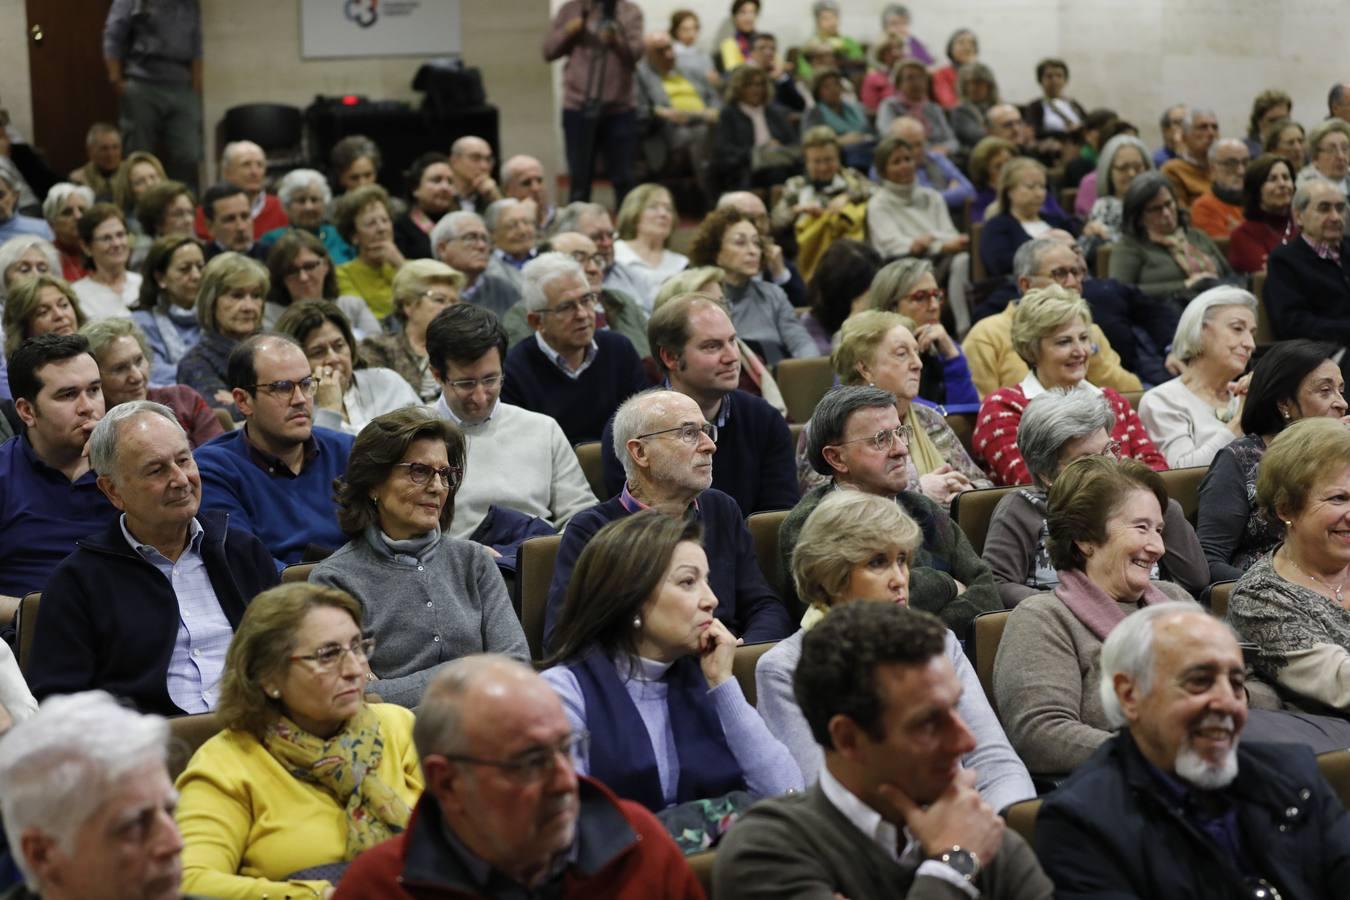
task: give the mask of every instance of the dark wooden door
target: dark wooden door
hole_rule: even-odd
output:
[[[107,78],[102,56],[102,30],[112,0],[25,0],[26,4],[34,134],[29,137],[50,166],[60,177],[87,161],[84,143],[88,127],[98,120],[116,123],[118,115],[117,98]]]

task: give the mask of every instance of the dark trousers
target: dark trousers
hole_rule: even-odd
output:
[[[636,113],[632,110],[602,112],[597,119],[591,120],[580,110],[564,109],[563,114],[565,149],[570,177],[570,201],[590,201],[594,159],[598,155],[603,155],[607,174],[614,187],[616,208],[621,204],[625,195],[633,186],[633,160],[637,142]],[[594,125],[594,141],[587,153],[588,129]]]

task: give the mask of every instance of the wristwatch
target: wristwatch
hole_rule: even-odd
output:
[[[978,856],[973,852],[957,845],[930,858],[947,866],[959,874],[969,882],[973,882],[980,870]]]

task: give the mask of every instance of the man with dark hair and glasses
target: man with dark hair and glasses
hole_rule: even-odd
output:
[[[523,267],[523,300],[533,335],[516,344],[506,355],[503,398],[510,403],[553,417],[573,444],[600,439],[606,421],[625,399],[649,385],[640,357],[629,340],[612,330],[597,330],[596,308],[601,296],[589,282],[580,263],[568,255],[556,252],[541,255]]]
[[[684,393],[654,388],[631,397],[620,406],[612,421],[612,444],[624,467],[626,479],[618,495],[574,517],[564,533],[556,559],[545,612],[545,643],[547,647],[561,613],[572,571],[586,544],[604,525],[649,507],[673,516],[695,515],[703,524],[709,567],[709,583],[719,602],[713,614],[746,643],[779,640],[794,630],[786,608],[762,576],[743,512],[732,497],[711,487],[718,426],[707,421],[697,403]]]
[[[1107,719],[1120,731],[1100,746],[1046,802],[1037,817],[1036,850],[1061,897],[1223,897],[1268,900],[1345,897],[1350,865],[1350,819],[1307,746],[1241,740],[1249,715],[1244,656],[1231,628],[1192,602],[1157,603],[1129,615],[1112,630],[1100,652],[1100,700]]]
[[[921,528],[922,542],[910,565],[910,605],[938,616],[960,638],[964,639],[976,614],[1003,608],[993,575],[954,520],[939,505],[908,484],[909,429],[900,422],[892,393],[872,386],[844,386],[825,394],[813,413],[807,437],[807,457],[814,470],[832,479],[806,493],[780,526],[779,544],[786,571],[791,571],[792,554],[805,521],[831,490],[857,490],[893,499]]]
[[[586,733],[573,731],[558,697],[544,680],[526,665],[502,656],[484,654],[454,660],[439,670],[422,697],[413,734],[427,786],[404,833],[357,856],[339,883],[333,900],[443,896],[549,897],[561,900],[701,900],[704,892],[662,824],[640,804],[620,799],[598,781],[576,774],[573,754],[589,740]]]
[[[319,386],[302,349],[295,341],[283,335],[263,334],[241,341],[229,354],[226,378],[236,405],[244,417],[244,425],[198,448],[196,455],[202,483],[202,510],[229,512],[232,526],[252,532],[268,548],[280,569],[287,564],[323,558],[347,541],[337,522],[332,483],[345,472],[354,437],[313,425],[314,398]]]
[[[146,399],[119,404],[102,419],[90,435],[88,456],[101,491],[121,515],[105,527],[80,540],[78,548],[57,567],[43,592],[43,604],[27,677],[37,697],[102,689],[146,712],[169,716],[210,712],[216,707],[227,649],[246,606],[255,595],[277,584],[279,574],[266,547],[222,512],[200,512],[201,480],[186,434],[171,410]]]

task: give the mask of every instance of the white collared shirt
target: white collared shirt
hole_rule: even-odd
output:
[[[895,826],[846,788],[835,778],[826,764],[819,771],[818,784],[826,798],[846,819],[878,846],[898,865],[907,867],[922,858],[922,845],[904,829],[906,843],[903,851],[897,850],[900,833]],[[952,867],[933,859],[925,859],[917,865],[916,876],[928,876],[938,878],[959,888],[969,897],[978,899],[980,891]]]
[[[549,345],[540,332],[536,331],[534,336],[540,349],[553,363],[559,370],[569,378],[575,381],[593,363],[598,353],[598,344],[593,338],[583,357],[582,363],[573,370],[563,356]]]
[[[1036,376],[1034,371],[1029,371],[1027,375],[1022,381],[1019,386],[1028,402],[1047,391]],[[1086,389],[1098,395],[1103,392],[1085,379],[1075,385],[1074,390]]]

